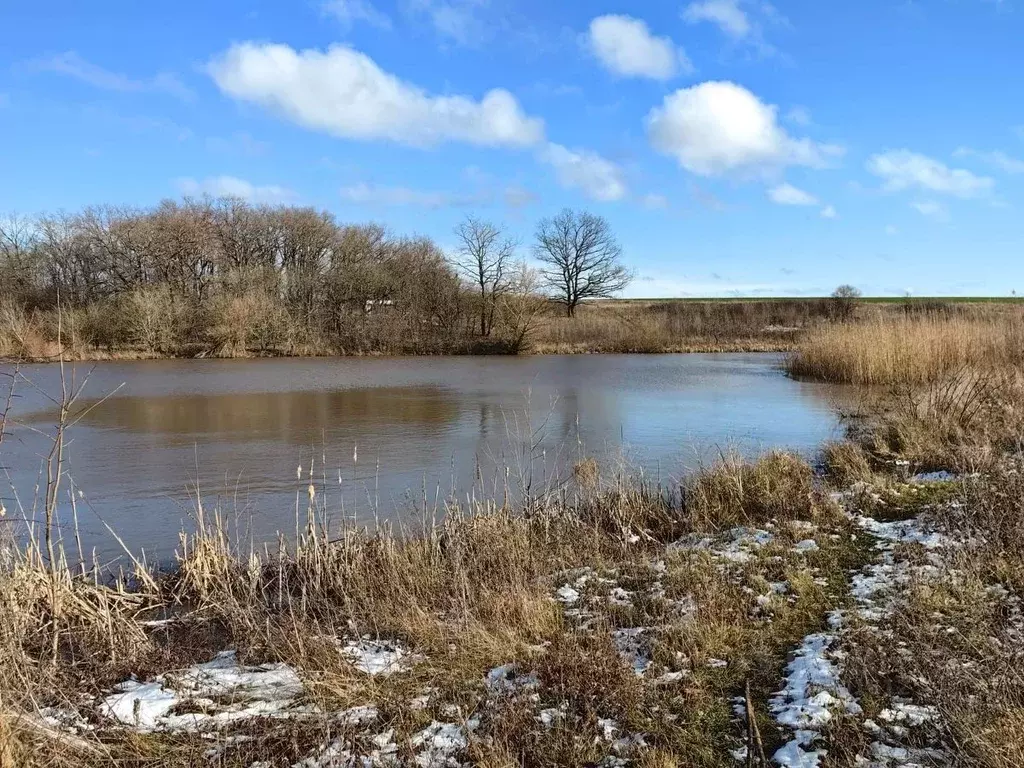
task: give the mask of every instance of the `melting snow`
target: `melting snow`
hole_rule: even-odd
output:
[[[724,533],[717,541],[715,537],[701,537],[694,534],[688,535],[669,545],[669,551],[685,548],[709,551],[713,556],[732,562],[741,563],[749,562],[756,551],[773,541],[773,534],[763,529],[736,527]]]
[[[284,664],[268,664],[251,667],[239,666],[234,651],[226,651],[217,655],[213,660],[184,670],[161,675],[146,683],[130,680],[118,685],[113,693],[105,697],[98,709],[102,715],[141,730],[189,730],[216,727],[238,720],[252,717],[309,714],[316,711],[309,707],[294,707],[295,699],[303,694],[303,685],[294,669]],[[172,710],[190,709],[198,711],[171,714]]]
[[[371,640],[367,635],[359,640],[349,641],[340,651],[350,659],[357,669],[371,676],[381,675],[385,676],[408,669],[408,663],[411,659],[407,651],[395,644],[376,641]]]
[[[612,640],[621,657],[633,670],[637,676],[642,676],[650,666],[652,662],[643,647],[641,636],[646,632],[646,628],[625,628],[612,631]]]
[[[476,728],[477,722],[471,719],[464,727],[456,724],[432,721],[430,725],[413,736],[410,744],[419,751],[414,762],[423,768],[442,768],[461,765],[455,756],[468,747],[468,732]]]
[[[580,593],[569,584],[565,584],[556,591],[556,599],[566,604],[572,604],[578,601],[580,597]]]
[[[774,759],[781,765],[799,768],[815,768],[826,753],[825,749],[816,749],[815,745],[821,738],[821,729],[832,719],[834,710],[840,708],[851,713],[859,713],[861,709],[847,689],[841,684],[838,670],[827,655],[827,651],[836,638],[832,634],[819,633],[806,636],[786,669],[786,685],[771,699],[771,710],[777,721],[793,731],[791,740],[775,753]]]
[[[953,481],[957,479],[957,476],[947,471],[939,471],[924,473],[920,473],[915,475],[910,478],[910,483],[929,483]]]

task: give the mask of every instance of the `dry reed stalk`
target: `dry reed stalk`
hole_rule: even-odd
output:
[[[897,384],[915,386],[935,381],[968,367],[992,369],[1024,363],[1024,319],[1018,311],[999,315],[976,317],[957,315],[946,317],[880,317],[867,322],[825,326],[812,332],[800,341],[797,351],[788,359],[787,368],[793,375],[832,382],[871,385]]]

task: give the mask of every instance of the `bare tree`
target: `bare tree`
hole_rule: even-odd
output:
[[[512,352],[519,353],[530,348],[531,339],[538,327],[543,316],[547,301],[538,289],[538,272],[530,268],[523,262],[511,266],[508,288],[500,298],[501,333]]]
[[[554,217],[542,220],[538,226],[534,251],[537,258],[544,266],[541,270],[541,281],[565,307],[567,316],[572,317],[579,303],[586,298],[609,297],[626,287],[632,279],[632,274],[619,263],[621,248],[604,218],[587,212],[565,209]]]
[[[8,297],[13,296],[24,302],[36,290],[39,277],[36,245],[38,240],[33,220],[13,214],[0,218],[0,293]]]
[[[518,243],[505,236],[501,228],[491,223],[469,216],[456,227],[454,232],[459,242],[458,250],[453,262],[458,271],[470,281],[479,292],[479,308],[480,334],[485,337],[490,335],[494,324],[495,312],[501,296],[509,287],[509,265]]]
[[[280,209],[277,215],[279,234],[280,267],[283,277],[285,299],[294,316],[307,325],[312,323],[324,293],[324,274],[329,262],[331,251],[337,236],[337,227],[331,214],[311,208],[295,208],[290,207]]]
[[[860,290],[849,284],[844,284],[837,287],[831,295],[832,306],[834,315],[839,319],[843,320],[847,320],[851,318],[856,308],[856,302],[862,295]]]
[[[855,300],[861,297],[862,293],[859,289],[852,285],[844,284],[836,288],[831,295],[835,299],[840,299]]]

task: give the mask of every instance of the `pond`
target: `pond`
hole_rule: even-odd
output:
[[[796,381],[783,374],[777,354],[692,354],[501,357],[350,358],[231,360],[175,360],[67,365],[66,378],[85,383],[67,445],[60,515],[67,547],[74,549],[73,517],[84,549],[109,559],[121,551],[107,528],[114,530],[130,549],[165,558],[176,546],[178,530],[191,525],[199,498],[207,514],[218,508],[252,542],[275,540],[277,531],[294,532],[296,511],[305,516],[311,467],[318,503],[325,501],[333,517],[365,522],[419,515],[411,510],[434,507],[452,495],[496,496],[556,485],[581,457],[595,457],[605,471],[642,472],[653,481],[669,483],[730,449],[750,456],[776,446],[812,454],[824,440],[840,435],[835,406],[850,394],[823,384]],[[8,436],[0,449],[6,479],[1,494],[10,519],[32,516],[41,507],[39,485],[57,412],[49,398],[61,391],[58,366],[23,366]]]

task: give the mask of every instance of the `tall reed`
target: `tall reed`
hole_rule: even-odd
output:
[[[822,326],[805,336],[787,362],[788,372],[797,376],[832,382],[866,385],[893,384],[922,384],[936,381],[967,366],[996,368],[1024,363],[1024,317],[1017,311],[987,317],[949,316],[901,317],[897,316],[879,316],[865,322]]]

